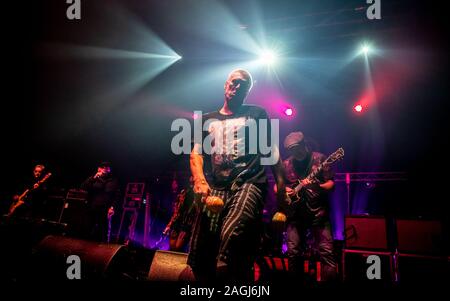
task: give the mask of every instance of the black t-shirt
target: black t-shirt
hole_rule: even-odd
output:
[[[295,182],[299,179],[303,179],[309,175],[313,171],[317,170],[320,164],[325,161],[326,157],[324,154],[317,152],[311,152],[308,156],[304,161],[300,162],[296,160],[292,156],[287,159],[283,161],[283,163],[286,173],[286,178],[289,185]],[[320,183],[323,183],[329,180],[334,180],[334,173],[330,166],[325,165],[321,172],[316,176]]]
[[[234,183],[238,185],[245,183],[266,183],[267,180],[264,167],[261,163],[261,158],[270,156],[268,155],[262,155],[260,145],[260,126],[261,120],[265,120],[267,127],[264,128],[267,145],[270,145],[270,121],[265,110],[257,106],[251,105],[243,105],[233,115],[224,115],[217,111],[209,113],[203,115],[202,123],[203,133],[202,143],[203,147],[202,153],[210,160],[211,166],[211,186],[215,189],[222,190],[230,188]],[[207,123],[207,131],[204,126]],[[209,151],[205,152],[209,146]]]
[[[17,215],[42,218],[43,211],[44,211],[48,196],[48,180],[40,184],[38,188],[34,189],[34,185],[38,183],[39,180],[42,180],[43,177],[39,178],[40,179],[33,178],[28,181],[28,185],[25,187],[30,190],[24,199],[24,204],[16,211]]]
[[[117,179],[110,175],[105,177],[95,178],[92,176],[87,179],[82,185],[81,187],[88,192],[88,200],[91,208],[106,208],[111,206],[118,207],[118,183]]]

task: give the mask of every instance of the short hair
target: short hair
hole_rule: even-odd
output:
[[[251,74],[247,70],[243,69],[235,69],[237,70],[233,70],[228,76],[228,79],[232,74],[237,73],[238,73],[243,76],[246,81],[247,81],[249,85],[248,87],[248,91],[250,91],[253,85],[253,80]]]
[[[98,165],[98,167],[105,168],[111,168],[111,163],[106,161],[102,162]]]
[[[38,168],[42,168],[40,169],[45,170],[45,166],[41,164],[37,164],[34,168],[34,169]]]

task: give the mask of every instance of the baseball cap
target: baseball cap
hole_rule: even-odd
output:
[[[302,132],[298,131],[299,132],[294,132],[290,133],[285,139],[284,142],[284,146],[287,150],[288,149],[296,145],[300,145],[300,144],[304,143],[304,136]]]

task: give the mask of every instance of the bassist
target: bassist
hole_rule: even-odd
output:
[[[44,213],[45,203],[47,200],[48,189],[47,188],[47,180],[51,174],[49,173],[45,174],[45,166],[39,164],[34,167],[33,174],[33,178],[22,194],[14,196],[12,205],[11,205],[8,213],[8,217],[42,218]]]

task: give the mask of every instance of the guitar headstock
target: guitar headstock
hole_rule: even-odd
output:
[[[342,147],[338,149],[327,158],[324,163],[329,164],[331,164],[339,160],[341,160],[344,156],[344,150]]]
[[[47,173],[39,182],[40,183],[42,183],[46,181],[52,174],[51,173]]]

